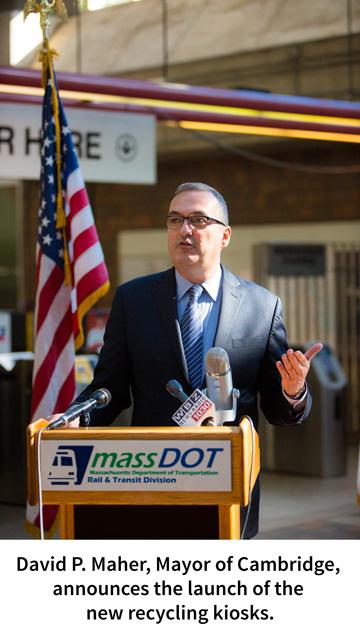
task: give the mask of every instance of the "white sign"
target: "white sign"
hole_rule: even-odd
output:
[[[72,108],[68,107],[65,111],[75,147],[81,171],[85,182],[132,183],[153,184],[156,180],[156,118],[151,115],[120,113]],[[40,179],[40,147],[42,106],[0,103],[0,178]]]
[[[181,406],[172,417],[178,426],[183,427],[194,427],[201,426],[206,419],[211,419],[214,425],[216,420],[215,413],[215,404],[203,393],[197,389],[192,394]]]
[[[41,473],[43,490],[88,491],[231,491],[231,441],[163,440],[90,440],[82,443],[72,440],[52,440],[41,441]]]
[[[6,353],[11,352],[12,348],[11,320],[11,312],[1,311],[0,314],[0,353]]]

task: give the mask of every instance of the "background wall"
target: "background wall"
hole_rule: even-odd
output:
[[[330,222],[360,221],[360,181],[357,173],[338,174],[295,171],[290,168],[279,169],[229,154],[216,152],[210,147],[208,153],[182,157],[176,160],[158,162],[158,183],[153,186],[109,184],[88,184],[87,189],[110,276],[111,289],[107,296],[102,298],[98,305],[107,307],[119,282],[117,232],[124,231],[165,228],[164,220],[170,201],[177,186],[184,181],[203,181],[217,188],[224,196],[228,204],[232,227],[246,226],[246,235],[239,230],[234,234],[229,252],[244,251],[243,237],[251,234],[259,240],[261,236],[276,237],[280,224],[297,225],[288,233],[297,239],[300,228],[302,240],[311,241],[315,233],[310,224],[324,223],[327,229]],[[291,149],[279,148],[270,156],[301,165],[348,165],[357,162],[357,145],[312,143],[304,146],[300,142],[298,151],[294,141]],[[24,182],[24,199],[26,203],[25,231],[24,235],[26,303],[29,309],[33,308],[35,279],[35,253],[38,207],[38,182]],[[237,266],[246,276],[250,275],[248,258],[244,263]],[[352,240],[360,239],[359,225],[354,224]],[[261,231],[256,225],[266,226]],[[138,240],[141,247],[141,235]]]

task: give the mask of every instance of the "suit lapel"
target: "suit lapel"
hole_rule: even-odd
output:
[[[232,327],[238,316],[243,299],[244,293],[241,288],[241,284],[235,276],[223,267],[222,299],[218,326],[215,338],[214,345],[215,346],[226,343],[232,331]]]
[[[163,326],[176,357],[187,379],[187,369],[185,356],[182,345],[180,326],[178,319],[177,306],[176,289],[175,270],[172,268],[160,274],[155,281],[152,288],[152,293],[163,323]]]

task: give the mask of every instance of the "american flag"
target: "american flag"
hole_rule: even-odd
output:
[[[75,351],[83,343],[82,316],[109,288],[108,275],[101,246],[99,242],[90,205],[79,167],[70,131],[59,96],[56,79],[50,60],[47,71],[42,120],[40,198],[36,255],[36,292],[34,326],[35,338],[32,405],[31,412],[31,421],[64,411],[75,397]],[[28,505],[25,528],[32,536],[39,537],[39,508]],[[45,535],[52,536],[58,507],[45,506],[43,516]]]

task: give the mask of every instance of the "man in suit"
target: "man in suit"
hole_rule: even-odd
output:
[[[226,203],[219,193],[205,184],[187,182],[177,189],[167,216],[168,248],[173,267],[167,271],[129,281],[117,289],[105,333],[104,342],[92,382],[77,399],[76,403],[86,400],[94,390],[103,387],[110,390],[113,400],[104,409],[91,412],[90,426],[110,425],[119,413],[133,403],[132,426],[175,426],[172,417],[180,403],[166,391],[166,383],[172,379],[179,381],[188,396],[197,387],[204,388],[204,362],[206,352],[213,346],[223,347],[229,356],[234,387],[240,390],[235,424],[244,415],[251,417],[256,428],[258,423],[257,398],[259,393],[261,408],[269,422],[278,425],[294,425],[302,422],[310,410],[311,398],[305,381],[311,359],[321,348],[321,343],[314,346],[305,354],[288,349],[280,299],[267,290],[233,275],[220,264],[221,251],[229,244],[231,234]],[[201,295],[197,303],[203,330],[200,381],[192,385],[191,372],[188,368],[181,325],[186,312],[192,285],[200,286]],[[251,537],[257,533],[258,506],[258,485],[256,487],[247,535]]]

